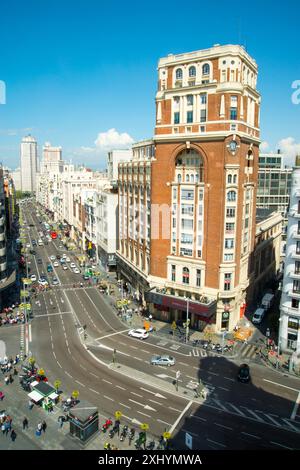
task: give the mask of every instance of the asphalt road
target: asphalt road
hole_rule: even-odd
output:
[[[136,425],[145,422],[149,425],[151,433],[158,436],[166,429],[170,429],[179,448],[185,448],[184,442],[185,432],[192,434],[195,449],[236,449],[285,448],[300,449],[299,439],[300,425],[299,406],[300,384],[298,380],[256,364],[251,364],[251,384],[241,384],[235,379],[240,361],[209,355],[195,355],[193,348],[153,334],[144,342],[128,336],[129,325],[124,325],[115,314],[110,298],[92,287],[74,288],[73,283],[83,282],[81,276],[59,266],[54,273],[60,281],[60,285],[45,293],[40,294],[34,306],[34,317],[30,330],[30,350],[44,368],[51,380],[61,379],[62,388],[69,392],[78,388],[81,397],[98,406],[102,416],[113,416],[116,410],[122,411],[124,419]],[[50,255],[67,252],[58,248],[58,241],[53,241],[43,247],[36,247],[37,256],[31,258],[31,273],[46,273]],[[181,372],[179,383],[181,390],[190,390],[200,379],[211,392],[205,402],[177,393],[173,382],[177,369]],[[149,365],[151,354],[168,353],[176,358],[176,367],[166,368]],[[34,223],[35,227],[30,227],[29,240],[39,238],[35,210],[25,210],[27,223]],[[87,325],[85,348],[82,344],[82,325]],[[112,365],[113,349],[117,349],[116,364]],[[36,263],[37,257],[43,258],[43,266]]]

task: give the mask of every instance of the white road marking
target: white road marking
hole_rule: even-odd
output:
[[[299,428],[297,428],[291,423],[287,420],[286,419],[282,419],[287,425],[295,431],[299,432]]]
[[[29,342],[32,342],[32,337],[31,324],[29,326]]]
[[[207,441],[213,443],[222,447],[228,447],[226,445],[212,440],[207,438]]]
[[[175,411],[180,413],[182,411],[180,410],[169,406],[168,408]],[[151,399],[151,401],[152,401],[152,400]]]
[[[157,401],[152,399],[148,399],[148,401],[149,401],[156,404],[161,405],[163,404]]]
[[[271,381],[267,379],[262,379],[266,382],[268,382],[278,386],[282,387],[295,391],[299,393],[300,392],[299,389],[296,389],[282,384]]]
[[[258,415],[253,411],[246,407],[242,406],[240,407],[242,407],[249,413],[253,416],[254,416],[254,418],[261,422],[265,421]]]
[[[112,385],[112,382],[109,381],[105,379],[103,379],[101,380],[107,383]]]
[[[124,330],[122,330],[117,332],[108,334],[104,336],[99,337],[95,339],[96,341],[106,338],[116,335],[126,332],[131,331],[128,329]],[[123,344],[123,345],[127,346],[126,343],[119,342],[119,344]],[[138,349],[137,347],[136,349]]]
[[[191,400],[186,406],[177,419],[170,429],[169,432],[172,434],[178,424],[185,414],[192,405],[193,404],[193,400]]]
[[[78,384],[84,387],[86,386],[77,380],[75,380]]]
[[[291,416],[290,420],[295,420],[295,419],[298,409],[300,402],[300,392],[299,390],[298,396],[295,403]]]
[[[60,368],[62,368],[62,367],[58,361],[56,361]]]
[[[97,391],[91,388],[89,388],[89,390],[99,395],[101,394]]]
[[[257,439],[261,439],[261,437],[254,435],[246,432],[242,432],[240,433]]]
[[[232,428],[218,423],[214,423],[215,425],[221,427],[225,429],[232,430],[234,429]]]
[[[114,402],[114,399],[110,398],[112,397],[108,397],[104,395],[103,396],[103,397],[109,400]]]
[[[136,357],[133,358],[139,361],[143,361],[143,359]]]
[[[149,418],[151,418],[151,416],[139,411],[136,412],[138,413]]]
[[[289,450],[293,450],[293,448],[288,447],[279,443],[272,441],[270,441],[270,443],[278,446]]]
[[[226,391],[230,391],[230,390],[224,387],[219,386],[218,388],[219,388]]]
[[[141,403],[131,399],[128,400],[130,401],[143,407],[144,407],[144,404]]]
[[[96,378],[98,378],[100,377],[95,374],[91,372],[88,373]]]
[[[127,389],[123,387],[121,387],[123,386],[116,385],[116,387],[125,391]]]
[[[54,351],[53,350],[53,354],[56,360],[56,355]],[[53,347],[53,344],[52,345]]]
[[[131,391],[130,393],[141,398],[143,397],[143,396],[135,392],[133,392]]]
[[[190,366],[188,364],[181,362],[177,362],[180,364],[186,366]]]
[[[214,372],[208,371],[204,371],[206,372],[213,375],[218,376],[219,376],[219,374]]]
[[[129,409],[131,409],[131,407],[120,402],[119,401],[119,405]]]
[[[69,376],[71,378],[73,378],[71,374],[70,374],[66,371],[65,370],[65,374]]]
[[[273,417],[268,414],[263,415],[265,416],[277,426],[281,426],[280,425]]]
[[[207,421],[207,419],[206,419],[192,414],[188,417],[193,418],[206,422],[204,421]]]
[[[236,381],[232,378],[226,377],[223,377],[224,379],[229,380],[233,382]]]
[[[157,421],[167,425],[170,426],[171,426],[171,424],[159,419],[157,419]]]

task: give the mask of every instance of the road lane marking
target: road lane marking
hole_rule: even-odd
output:
[[[98,378],[100,377],[95,374],[91,372],[88,373],[96,378]]]
[[[54,350],[53,353],[53,354],[56,360],[56,355]],[[53,348],[53,343],[52,346]]]
[[[204,421],[207,421],[207,419],[200,417],[196,415],[191,414],[191,415],[188,417],[193,418],[206,422]]]
[[[31,324],[29,326],[29,341],[31,344],[32,340],[32,337]]]
[[[169,431],[172,434],[178,424],[185,414],[189,409],[192,405],[193,404],[193,400],[192,400],[188,402],[188,403],[175,422],[171,427]]]
[[[218,423],[214,423],[215,425],[221,427],[225,429],[232,430],[234,429],[232,428]]]
[[[171,424],[159,419],[157,419],[157,421],[167,425],[170,426],[171,426]]]
[[[123,387],[121,387],[123,386],[116,385],[116,387],[125,391],[127,389]]]
[[[131,409],[131,407],[120,402],[119,401],[119,405],[129,409]]]
[[[289,450],[293,450],[293,448],[288,447],[282,444],[272,441],[270,441],[270,443],[278,446]]]
[[[280,426],[280,422],[279,424],[278,421],[276,421],[273,417],[268,414],[264,414],[264,416],[271,420],[275,425]]]
[[[84,387],[86,386],[77,380],[75,380],[78,384]]]
[[[267,379],[262,379],[266,382],[268,382],[278,386],[286,388],[297,392],[300,393],[299,389],[296,389],[282,384],[271,381]]]
[[[254,416],[254,418],[261,422],[265,421],[258,415],[253,411],[248,408],[244,406],[240,406],[242,407],[249,413],[253,416]],[[277,423],[276,423],[277,425],[279,424]]]
[[[112,385],[112,382],[109,381],[105,379],[103,379],[101,380],[107,383]]]
[[[138,348],[134,346],[130,345],[131,348],[137,350]]]
[[[99,395],[101,394],[97,391],[91,388],[89,388],[89,390]]]
[[[66,371],[65,370],[65,374],[69,376],[71,378],[73,378],[71,374],[70,374]]]
[[[219,388],[226,391],[230,391],[230,390],[224,387],[218,386],[218,388]]]
[[[162,403],[161,403],[157,401],[152,399],[148,399],[148,401],[152,402],[161,406],[162,406]]]
[[[60,368],[62,368],[62,367],[58,361],[56,361]]]
[[[130,401],[143,407],[144,407],[144,404],[141,403],[131,399],[128,400]]]
[[[108,397],[104,395],[103,396],[103,397],[109,400],[114,402],[115,400],[110,397]]]
[[[295,419],[298,409],[300,402],[300,392],[299,390],[298,396],[295,403],[291,416],[290,420],[295,420]]]
[[[232,378],[227,377],[223,377],[224,379],[229,380],[233,382],[234,382],[236,381]]]
[[[116,335],[126,332],[131,331],[128,329],[124,330],[123,330],[108,334],[104,336],[99,337],[95,339],[96,341]],[[121,344],[127,346],[126,343],[119,342],[119,344]],[[138,349],[137,347],[136,349]]]
[[[222,447],[227,447],[226,445],[210,439],[208,438],[207,437],[207,441],[213,443]]]
[[[142,361],[143,363],[143,359],[136,357],[133,358],[139,361]]]
[[[182,411],[180,410],[169,406],[168,408],[175,411],[180,413]],[[152,400],[151,399],[151,401],[152,401]]]
[[[180,364],[186,366],[190,366],[188,364],[181,362],[177,362]]]
[[[261,439],[261,437],[254,435],[246,432],[242,432],[240,433],[251,437],[252,437],[256,439]]]
[[[151,418],[151,416],[139,411],[136,412],[138,413],[149,418]]]
[[[207,373],[217,376],[219,376],[219,374],[214,372],[208,371],[204,371]]]
[[[286,419],[282,419],[282,421],[283,421],[291,428],[295,431],[300,432],[300,429],[295,427],[294,425],[287,420]]]
[[[130,393],[141,398],[143,397],[143,396],[135,392],[133,392],[131,391]]]
[[[213,399],[216,404],[222,409],[225,411],[229,411],[228,410],[219,400],[215,399]]]

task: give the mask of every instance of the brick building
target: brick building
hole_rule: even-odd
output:
[[[233,328],[244,310],[247,289],[253,275],[250,261],[254,246],[255,234],[256,191],[258,164],[260,96],[256,89],[257,65],[242,46],[221,46],[217,45],[209,49],[161,58],[158,65],[158,90],[156,96],[156,122],[154,140],[133,146],[134,155],[132,163],[119,165],[120,228],[120,247],[118,255],[122,266],[120,274],[126,276],[139,298],[147,303],[149,309],[155,316],[169,321],[185,318],[188,305],[191,326],[202,330],[207,323],[215,324],[217,330]]]

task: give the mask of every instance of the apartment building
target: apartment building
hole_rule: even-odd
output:
[[[36,175],[38,171],[37,141],[33,136],[29,135],[22,139],[21,146],[20,166],[21,170],[21,190],[24,192],[28,192],[32,193],[36,191]]]
[[[133,286],[137,298],[147,302],[148,308],[156,317],[171,321],[184,318],[189,307],[190,325],[201,330],[207,324],[214,324],[217,331],[224,328],[231,330],[244,312],[247,292],[254,273],[249,271],[250,257],[254,248],[255,232],[256,190],[260,136],[259,129],[260,96],[256,88],[257,76],[257,64],[241,46],[230,45],[222,46],[217,45],[209,49],[160,58],[158,66],[158,90],[156,96],[156,122],[154,139],[148,142],[133,145],[133,162],[119,164],[119,223],[120,245],[117,255],[120,275],[128,279]]]

